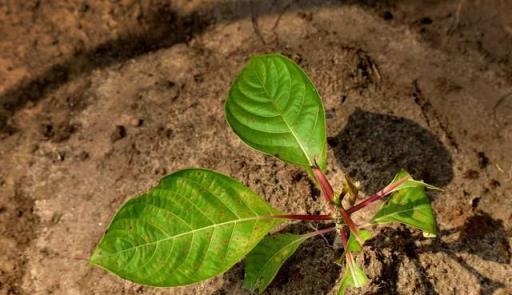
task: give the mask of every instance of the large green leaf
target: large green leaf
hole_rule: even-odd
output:
[[[324,111],[321,99],[312,82],[302,70],[293,61],[279,54],[271,54],[252,57],[250,61],[243,69],[231,87],[225,107],[226,119],[236,134],[248,145],[264,153],[275,156],[287,162],[301,166],[307,169],[317,164],[324,170],[326,165],[326,132]]]
[[[430,236],[435,236],[437,231],[436,222],[430,202],[429,198],[425,192],[425,183],[411,179],[401,185],[394,191],[389,199],[373,218],[373,222],[380,224],[395,222],[402,223],[419,229]],[[403,170],[395,179],[400,179],[407,174]]]
[[[115,215],[108,229],[92,255],[90,262],[114,273],[121,277],[141,284],[166,287],[190,284],[223,273],[247,255],[269,231],[282,221],[268,216],[279,213],[253,192],[238,182],[226,176],[211,171],[196,169],[188,169],[176,172],[162,179],[158,186],[146,193],[125,203]]]
[[[263,292],[275,277],[283,263],[296,251],[300,244],[311,236],[305,235],[283,234],[279,234],[265,237],[250,253],[246,258],[244,286],[247,290],[254,291]]]
[[[364,286],[368,283],[368,278],[362,269],[358,266],[350,254],[349,256],[350,260],[347,260],[346,267],[340,283],[340,286],[337,295],[344,295],[348,287],[356,288],[360,288]]]

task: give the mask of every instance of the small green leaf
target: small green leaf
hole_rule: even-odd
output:
[[[272,281],[285,261],[291,256],[304,241],[310,237],[306,235],[283,234],[279,234],[265,237],[249,254],[246,258],[245,277],[243,287],[253,292],[257,291],[260,293],[264,291]]]
[[[394,183],[403,178],[408,176],[411,177],[411,178],[402,184],[392,190],[391,192],[399,191],[399,190],[412,187],[416,187],[420,186],[433,190],[441,190],[441,189],[435,186],[426,183],[422,181],[413,179],[408,172],[402,169],[399,173],[396,174],[394,178],[391,182],[390,184]]]
[[[140,284],[165,287],[185,285],[204,280],[225,272],[250,252],[269,231],[283,220],[268,217],[279,213],[256,194],[238,182],[227,176],[212,171],[197,169],[186,169],[174,173],[162,179],[158,186],[146,193],[125,203],[116,214],[90,259],[91,263],[114,273],[121,277]]]
[[[402,223],[419,229],[431,236],[435,236],[437,231],[436,223],[432,208],[428,197],[425,192],[425,183],[418,181],[412,179],[399,186],[392,194],[389,199],[377,213],[373,218],[374,223],[382,224],[396,222]],[[394,179],[400,179],[405,176],[407,172],[401,171]]]
[[[321,99],[312,82],[302,70],[291,60],[279,54],[271,54],[252,57],[250,61],[243,69],[231,87],[225,106],[226,119],[233,130],[245,143],[257,150],[267,154],[275,156],[284,161],[301,166],[308,170],[317,163],[323,171],[326,166],[326,138],[325,115]]]
[[[353,234],[350,234],[347,244],[347,247],[350,252],[354,252],[355,253],[359,252],[362,250],[362,246],[357,240]],[[359,234],[363,242],[371,238],[372,238],[372,234],[370,231],[366,230],[359,230]]]
[[[348,287],[356,288],[360,288],[364,286],[368,283],[368,278],[364,272],[355,262],[352,258],[349,260],[347,260],[346,267],[340,283],[340,287],[338,291],[337,295],[344,295]]]

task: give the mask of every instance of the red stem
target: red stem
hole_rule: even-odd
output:
[[[379,200],[383,197],[386,196],[381,192],[383,191],[379,191],[378,193],[353,206],[346,211],[350,214],[351,214],[369,205],[374,202]]]
[[[316,167],[313,167],[313,172],[319,183],[323,193],[332,211],[335,213],[336,209],[333,203],[334,195],[332,187],[326,177],[320,169]],[[341,205],[338,208],[338,209],[344,221],[347,225],[351,231],[359,241],[360,239],[358,234],[358,230],[354,223],[350,217],[350,216]]]
[[[302,220],[309,221],[307,220],[314,221],[321,221],[334,220],[334,218],[330,215],[311,215],[293,214],[287,214],[283,215],[274,215],[271,217],[278,218],[288,219],[295,220]]]
[[[342,227],[342,229],[338,231],[340,237],[342,242],[342,244],[345,250],[347,249],[348,240],[347,237],[345,230]]]
[[[352,233],[353,233],[358,241],[362,241],[361,240],[358,233],[359,231],[358,229],[352,220],[350,216],[344,208],[343,209],[341,205],[340,204],[339,211],[342,217]]]
[[[357,204],[348,209],[346,213],[351,214],[363,208],[364,208],[372,203],[381,199],[390,193],[396,188],[405,182],[410,179],[410,176],[406,176],[395,182],[390,184],[380,191]]]
[[[335,213],[335,209],[333,203],[333,197],[334,193],[332,187],[326,177],[319,168],[313,168],[313,172],[320,185],[321,189],[326,200],[327,201],[330,208]]]

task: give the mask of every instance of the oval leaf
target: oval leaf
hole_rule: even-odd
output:
[[[396,222],[402,223],[419,229],[431,236],[435,236],[437,231],[436,223],[432,208],[428,197],[425,192],[424,184],[422,182],[411,179],[397,188],[398,190],[392,193],[391,197],[377,213],[373,218],[374,223],[382,224]],[[400,179],[405,175],[403,171],[394,179]]]
[[[162,179],[158,186],[146,193],[125,203],[115,215],[108,229],[92,255],[90,262],[133,282],[148,285],[169,287],[189,284],[203,280],[225,272],[252,250],[269,231],[283,221],[267,216],[279,213],[256,194],[238,182],[226,176],[211,171],[196,169],[188,169],[176,172]]]
[[[272,281],[285,261],[296,251],[300,244],[310,237],[306,235],[282,234],[278,234],[264,238],[249,254],[246,258],[245,277],[243,287],[253,292],[257,291],[262,293]]]
[[[326,139],[325,116],[321,99],[310,79],[293,61],[281,55],[273,54],[253,57],[243,69],[231,87],[225,107],[226,119],[234,131],[245,143],[259,151],[279,158],[284,161],[304,167],[308,169],[316,164],[324,171],[326,166]]]

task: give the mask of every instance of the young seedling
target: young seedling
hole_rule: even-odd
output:
[[[388,185],[374,195],[348,208],[343,208],[342,199],[346,194],[357,197],[357,190],[348,180],[341,189],[341,194],[336,195],[324,172],[326,168],[326,131],[324,110],[321,99],[310,79],[293,61],[279,54],[272,54],[253,57],[233,83],[225,107],[226,118],[233,131],[252,148],[304,169],[321,190],[326,202],[329,215],[306,215],[285,213],[273,208],[258,195],[234,179],[216,172],[195,168],[178,171],[163,178],[157,186],[146,193],[127,202],[119,209],[91,257],[90,263],[114,273],[125,279],[144,285],[167,287],[189,285],[221,274],[246,257],[244,287],[253,292],[263,292],[271,282],[284,262],[309,238],[335,231],[344,249],[342,260],[345,266],[340,282],[338,294],[344,294],[347,287],[359,288],[367,284],[368,278],[356,261],[355,255],[360,252],[365,241],[372,237],[371,231],[357,227],[350,215],[377,201],[382,201],[382,207],[364,226],[398,222],[420,229],[427,236],[436,236],[436,223],[425,188],[435,188],[412,178],[406,171],[400,171]],[[302,235],[280,233],[268,236],[268,233],[288,220],[313,221],[331,223],[324,228]]]

